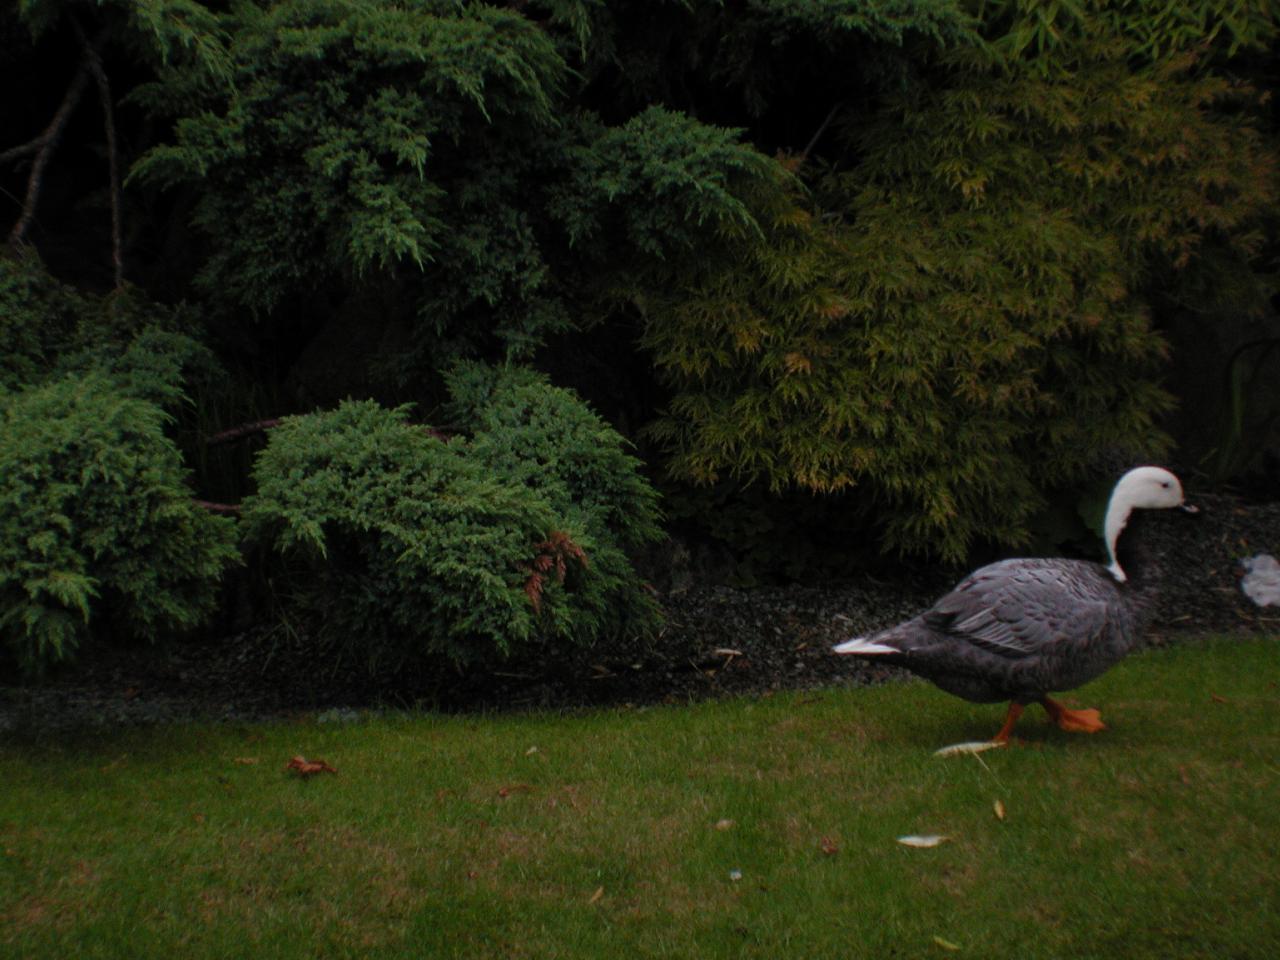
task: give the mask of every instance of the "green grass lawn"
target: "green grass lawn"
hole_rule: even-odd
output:
[[[936,747],[991,736],[1004,710],[966,704],[921,684],[564,716],[380,716],[355,724],[281,723],[247,727],[183,726],[86,735],[65,742],[0,745],[0,957],[161,957],[699,957],[1266,958],[1280,956],[1280,649],[1277,639],[1201,641],[1135,656],[1070,699],[1100,708],[1109,730],[1094,736],[1062,734],[1032,707],[1018,728],[1022,743],[976,756],[934,757]],[[283,771],[293,754],[323,758],[340,771],[304,780]],[[894,842],[902,834],[944,834],[953,839],[933,849],[913,849]]]

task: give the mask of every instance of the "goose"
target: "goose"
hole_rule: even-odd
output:
[[[1099,676],[1127,655],[1137,644],[1154,591],[1150,567],[1142,561],[1139,511],[1176,508],[1195,514],[1198,509],[1186,503],[1178,477],[1162,467],[1140,466],[1125,473],[1112,490],[1103,524],[1108,563],[1059,558],[1021,558],[998,561],[975,570],[925,612],[896,626],[835,645],[834,652],[899,665],[950,693],[976,703],[1009,702],[1006,718],[992,742],[1005,744],[1026,705],[1039,702],[1061,730],[1092,733],[1106,729],[1097,709],[1070,709],[1050,697],[1048,693],[1071,690]]]

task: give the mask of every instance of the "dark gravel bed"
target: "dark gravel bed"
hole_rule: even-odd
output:
[[[832,643],[908,618],[929,604],[954,581],[955,575],[932,571],[887,583],[867,576],[855,582],[751,588],[696,583],[661,596],[668,623],[658,638],[581,650],[550,650],[536,659],[512,660],[489,670],[410,676],[401,673],[371,678],[362,670],[318,666],[305,644],[266,630],[151,649],[109,650],[32,687],[0,686],[0,732],[46,733],[70,728],[197,720],[248,721],[305,714],[321,721],[350,719],[366,709],[412,707],[448,710],[572,709],[593,706],[682,702],[717,696],[880,682],[901,674],[894,670],[830,654]],[[1240,559],[1263,551],[1280,556],[1280,503],[1247,503],[1224,494],[1196,498],[1204,511],[1200,518],[1172,517],[1156,529],[1157,547],[1164,560],[1163,595],[1147,639],[1152,644],[1174,643],[1181,634],[1213,632],[1280,635],[1280,607],[1258,608],[1239,590]]]

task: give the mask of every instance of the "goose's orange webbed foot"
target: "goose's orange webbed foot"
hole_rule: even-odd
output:
[[[994,742],[1008,744],[1012,730],[1023,711],[1024,706],[1012,701],[1009,705],[1005,720],[999,732],[992,738]]]
[[[1107,729],[1101,719],[1099,711],[1095,709],[1070,709],[1046,696],[1040,701],[1052,719],[1060,729],[1069,732],[1094,733]]]

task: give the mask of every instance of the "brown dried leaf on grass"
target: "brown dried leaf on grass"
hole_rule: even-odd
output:
[[[516,793],[532,793],[534,788],[528,784],[519,783],[500,787],[497,794],[501,798],[506,798]]]
[[[335,774],[339,772],[323,760],[308,760],[300,755],[292,757],[285,767],[286,771],[294,771],[300,776],[306,778],[324,772]]]
[[[1001,800],[998,799],[993,802],[993,811],[996,818],[1003,821],[1006,817],[1006,810],[1005,806]]]
[[[822,853],[828,856],[832,856],[839,852],[839,843],[833,838],[825,836],[821,838],[819,846]]]

